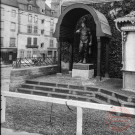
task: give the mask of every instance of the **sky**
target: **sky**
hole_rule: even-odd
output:
[[[50,2],[51,4],[51,0],[46,0],[46,4],[50,7],[51,7]]]

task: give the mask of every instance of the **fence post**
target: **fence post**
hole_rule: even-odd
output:
[[[76,135],[82,135],[82,129],[83,115],[83,111],[81,107],[77,107],[77,126]]]
[[[6,106],[6,97],[2,95],[2,99],[1,97],[2,101],[1,112],[1,123],[4,123],[5,122],[5,118]]]

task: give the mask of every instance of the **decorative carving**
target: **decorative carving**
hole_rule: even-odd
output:
[[[123,38],[122,37],[123,41],[124,45],[127,39],[127,32],[123,31],[125,32],[122,32],[123,36],[122,34]]]
[[[133,12],[129,12],[131,13],[125,16],[127,17],[130,17],[130,21],[134,26],[135,24],[135,11],[131,11]]]
[[[118,24],[123,24],[123,26],[121,27],[123,31],[127,31],[134,30],[135,24],[135,11],[132,11],[131,13],[123,17],[119,18],[118,17],[115,21],[116,28],[121,32],[120,27],[119,29]]]

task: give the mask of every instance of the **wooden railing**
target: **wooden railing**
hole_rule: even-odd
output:
[[[6,91],[2,91],[2,102],[1,106],[2,110],[1,115],[2,116],[1,123],[4,123],[6,120],[6,99],[7,97],[16,98],[26,99],[40,101],[51,103],[60,104],[71,106],[73,106],[77,108],[77,116],[76,135],[82,135],[83,119],[83,110],[84,108],[91,109],[95,109],[100,110],[107,111],[115,113],[118,112],[118,113],[122,113],[126,114],[131,117],[131,115],[135,115],[135,109],[133,108],[125,107],[110,105],[95,103],[90,102],[86,102],[74,100],[64,99],[49,97],[41,96],[26,94],[19,93]],[[113,117],[116,119],[114,115]],[[127,123],[126,121],[125,125]]]
[[[32,65],[32,67],[37,66],[53,65],[57,64],[58,59],[56,58],[58,57],[44,57],[46,58],[40,57],[33,57],[29,58],[17,58],[15,62],[14,60],[12,64],[13,68],[31,67]]]

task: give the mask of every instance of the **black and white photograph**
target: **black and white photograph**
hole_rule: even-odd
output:
[[[1,65],[1,135],[135,135],[135,0],[0,0],[0,41],[1,51],[0,55]]]

